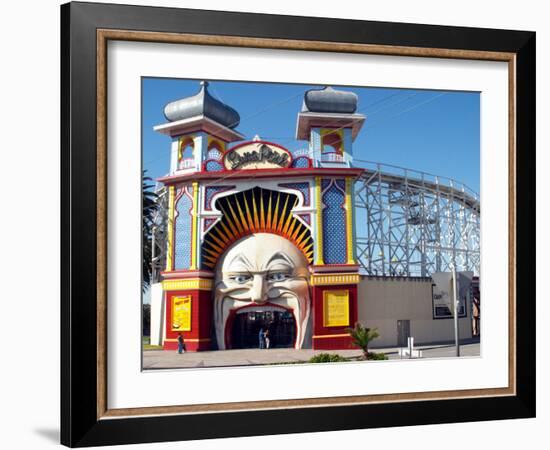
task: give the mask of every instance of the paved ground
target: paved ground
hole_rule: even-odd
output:
[[[317,353],[336,353],[347,358],[358,358],[361,354],[361,350],[341,350],[333,351],[304,349],[306,350],[282,349],[271,349],[267,350],[251,349],[239,349],[239,350],[188,352],[180,355],[176,351],[148,350],[143,352],[143,369],[181,368],[258,365],[297,362],[305,362]],[[421,346],[414,348],[422,350],[422,358],[455,357],[455,345],[444,344],[439,345]],[[472,342],[461,345],[461,356],[465,357],[480,356],[480,346],[479,342]],[[398,348],[378,348],[373,351],[385,353],[389,359],[399,359]]]

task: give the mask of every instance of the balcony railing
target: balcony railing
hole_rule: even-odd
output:
[[[187,159],[180,160],[178,163],[178,170],[182,170],[192,168],[196,167],[195,166],[195,162],[194,158],[185,158]]]
[[[322,153],[321,156],[321,162],[336,163],[343,163],[344,161],[344,157],[342,154],[338,153],[330,152],[326,152],[328,153]]]
[[[304,157],[309,157],[309,149],[305,148],[306,149],[299,149],[292,152],[292,154],[293,158]]]

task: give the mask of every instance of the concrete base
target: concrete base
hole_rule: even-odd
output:
[[[150,289],[151,289],[151,330],[150,341],[151,345],[162,345],[165,337],[164,332],[165,317],[164,296],[161,283],[156,283],[151,285]]]

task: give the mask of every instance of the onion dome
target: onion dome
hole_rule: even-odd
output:
[[[228,128],[234,128],[240,123],[240,117],[237,111],[211,96],[208,90],[208,82],[202,80],[200,91],[193,96],[174,101],[167,104],[164,109],[164,114],[167,119],[172,122],[202,115]]]
[[[352,114],[356,112],[358,100],[358,96],[354,92],[336,90],[329,86],[328,86],[323,89],[315,89],[309,90],[305,93],[302,111],[306,112],[329,113],[335,113]]]

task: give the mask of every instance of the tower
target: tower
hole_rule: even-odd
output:
[[[358,98],[355,93],[326,87],[322,89],[309,90],[305,93],[302,110],[298,115],[296,138],[309,141],[309,155],[312,160],[314,193],[315,219],[313,223],[314,247],[314,264],[310,267],[314,321],[313,348],[332,349],[350,347],[349,335],[345,330],[357,320],[357,285],[359,281],[359,266],[356,261],[353,192],[354,181],[363,170],[353,169],[353,143],[366,119],[364,115],[356,113]]]
[[[168,103],[163,110],[168,122],[154,127],[155,131],[171,137],[170,170],[164,181],[168,189],[168,228],[166,270],[162,273],[166,320],[164,348],[176,347],[178,333],[184,333],[188,350],[210,349],[212,312],[211,295],[213,276],[211,271],[201,269],[201,234],[206,222],[200,218],[201,203],[204,199],[205,189],[196,179],[196,173],[224,171],[223,157],[227,144],[245,138],[234,129],[240,122],[239,114],[234,109],[212,97],[208,90],[208,82],[202,81],[198,94]]]
[[[352,92],[336,90],[331,87],[325,87],[324,89],[307,91],[304,97],[302,110],[298,115],[296,135],[297,139],[309,141],[309,151],[315,167],[351,167],[353,160],[353,142],[357,136],[366,118],[364,115],[356,113],[358,98],[356,94]]]
[[[212,97],[208,90],[209,82],[201,81],[199,92],[193,96],[181,99],[168,103],[164,109],[164,115],[169,122],[155,127],[155,131],[172,137],[170,167],[170,175],[202,171],[224,170],[221,164],[221,158],[226,149],[228,143],[238,141],[244,138],[241,134],[234,130],[240,122],[239,114],[234,109]]]

